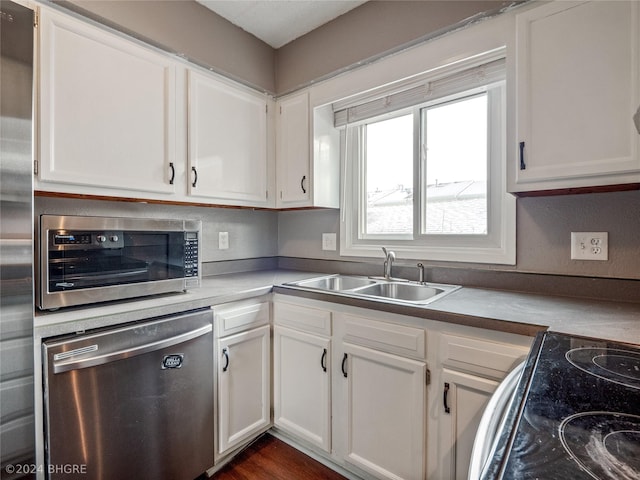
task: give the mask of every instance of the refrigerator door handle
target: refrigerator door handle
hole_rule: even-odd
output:
[[[67,359],[53,362],[53,370],[54,374],[90,367],[120,360],[151,352],[182,343],[204,335],[212,331],[212,325],[208,324],[199,328],[165,339],[101,355],[94,355],[80,359]],[[79,354],[83,354],[87,352],[79,352]],[[96,347],[95,351],[99,351]]]

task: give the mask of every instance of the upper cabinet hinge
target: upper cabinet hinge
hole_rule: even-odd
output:
[[[266,104],[265,107],[265,113],[268,114],[268,104]]]
[[[426,385],[430,385],[431,381],[431,374],[430,369],[427,369],[426,372]]]
[[[33,165],[33,171],[34,175],[38,175],[38,160],[34,160]]]
[[[282,106],[280,106],[279,109],[279,113],[282,114]]]

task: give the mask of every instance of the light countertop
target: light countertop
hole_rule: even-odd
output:
[[[275,292],[396,313],[417,317],[533,336],[539,331],[548,329],[560,332],[629,343],[640,344],[640,303],[625,303],[464,287],[430,304],[419,306],[392,304],[383,301],[358,299],[318,292],[299,291],[282,284],[326,274],[285,270],[270,270],[205,277],[200,287],[184,293],[176,293],[120,302],[112,302],[97,306],[68,308],[53,312],[37,312],[34,326],[37,337],[42,338],[172,314],[184,311],[246,299]]]

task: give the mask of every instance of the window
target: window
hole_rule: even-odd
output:
[[[472,67],[466,66],[434,79],[427,77],[419,83],[384,95],[370,96],[350,105],[334,105],[335,124],[343,129],[344,152],[343,207],[341,230],[341,255],[380,256],[382,246],[394,248],[400,257],[421,259],[515,264],[515,201],[505,190],[505,102],[504,59],[496,59]]]

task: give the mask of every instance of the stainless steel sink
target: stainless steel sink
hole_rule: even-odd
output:
[[[348,297],[373,299],[395,303],[424,304],[430,303],[460,288],[459,286],[453,285],[411,282],[407,280],[392,279],[388,280],[381,277],[372,277],[341,275],[337,274],[319,277],[307,280],[298,281],[285,284],[286,286],[304,290],[321,291]]]
[[[406,283],[397,283],[391,282],[389,283],[378,283],[358,290],[359,294],[413,302],[421,302],[432,298],[445,292],[444,288],[438,288],[426,285]]]
[[[349,290],[374,284],[376,282],[363,277],[357,277],[336,275],[334,276],[322,277],[304,281],[294,282],[296,285],[316,289],[336,291]]]

